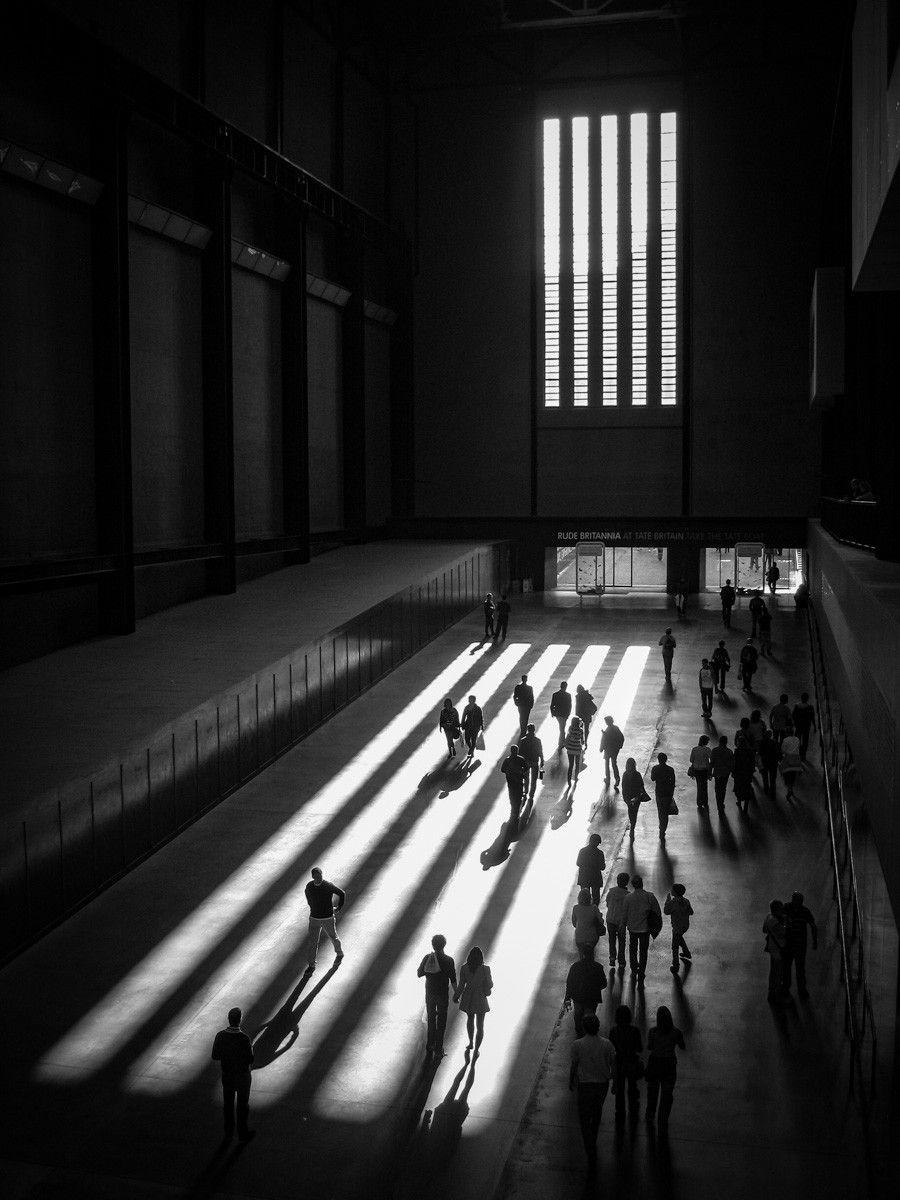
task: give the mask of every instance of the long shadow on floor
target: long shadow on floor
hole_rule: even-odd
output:
[[[294,1007],[298,999],[313,973],[313,968],[309,967],[304,971],[296,986],[280,1009],[269,1021],[262,1023],[253,1038],[254,1060],[254,1070],[259,1071],[292,1048],[299,1035],[299,1022],[314,1000],[341,966],[336,960],[331,967],[304,999]]]

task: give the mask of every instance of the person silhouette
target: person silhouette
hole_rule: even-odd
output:
[[[229,1143],[234,1134],[236,1117],[238,1140],[243,1143],[249,1142],[255,1135],[255,1131],[248,1127],[249,1101],[252,1080],[251,1069],[254,1059],[253,1049],[249,1036],[241,1029],[242,1013],[241,1008],[235,1007],[228,1012],[228,1027],[216,1033],[211,1054],[212,1061],[220,1062],[224,1125],[224,1141]]]
[[[492,991],[493,983],[490,969],[484,961],[483,953],[480,947],[474,946],[470,951],[460,971],[457,985],[453,995],[454,1002],[458,1003],[461,1011],[467,1014],[468,1049],[474,1048],[474,1056],[477,1057],[484,1034],[484,1017],[490,1010],[488,998]]]

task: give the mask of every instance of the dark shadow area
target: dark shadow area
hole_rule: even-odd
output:
[[[449,779],[439,793],[439,798],[444,799],[461,788],[482,765],[481,759],[474,758],[470,759],[460,759],[456,765]]]
[[[722,806],[718,811],[718,819],[719,847],[726,856],[731,859],[737,859],[739,851],[727,813],[726,807]]]
[[[563,793],[551,810],[549,823],[552,830],[557,830],[566,824],[572,815],[574,799],[574,787],[568,785]]]
[[[716,839],[713,830],[708,809],[702,808],[697,810],[697,823],[694,836],[697,841],[711,849],[716,847]]]
[[[300,1004],[296,1003],[314,972],[313,968],[307,967],[294,989],[280,1010],[268,1021],[263,1023],[253,1037],[254,1057],[254,1070],[259,1071],[289,1050],[299,1037],[299,1023],[307,1009],[337,971],[341,963],[336,960]]]
[[[682,962],[683,975],[673,975],[670,1002],[670,1006],[675,1024],[687,1037],[694,1028],[694,1018],[692,1008],[684,991],[684,986],[687,982],[692,968],[692,962]]]
[[[486,871],[505,862],[510,857],[510,846],[509,823],[504,821],[495,840],[490,846],[480,853],[479,858],[483,868]]]

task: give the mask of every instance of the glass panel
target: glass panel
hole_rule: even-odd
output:
[[[573,369],[574,381],[573,402],[576,407],[588,406],[588,347],[589,199],[589,121],[587,117],[577,117],[572,119],[572,198],[573,240]]]
[[[557,547],[557,558],[556,587],[559,589],[574,590],[576,586],[576,550],[574,546]]]
[[[677,115],[673,111],[660,115],[660,167],[661,269],[661,404],[674,406],[677,401],[677,178],[676,141]]]
[[[632,552],[632,587],[642,589],[665,591],[667,578],[667,550],[662,547],[633,547]]]
[[[630,587],[632,582],[632,556],[630,547],[616,547],[614,551],[614,585],[618,587]]]
[[[544,211],[544,402],[546,406],[559,406],[559,281],[560,259],[560,120],[548,119],[543,122],[543,189]]]
[[[728,579],[735,583],[735,560],[733,547],[705,547],[705,589],[709,591],[718,592]]]
[[[647,113],[633,113],[630,120],[631,154],[631,194],[630,199],[631,219],[632,283],[632,405],[645,405],[647,401],[647,228],[648,212],[647,189],[648,123]]]
[[[601,116],[600,168],[601,172],[601,253],[602,295],[602,402],[604,406],[615,406],[617,402],[617,338],[618,334],[617,287],[618,222],[617,189],[618,169],[617,116]]]

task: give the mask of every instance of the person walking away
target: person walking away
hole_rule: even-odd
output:
[[[733,769],[734,756],[728,745],[728,741],[726,735],[721,735],[718,740],[718,744],[710,750],[710,767],[714,784],[714,792],[718,811],[724,811],[727,783]]]
[[[582,888],[578,894],[578,899],[572,910],[571,919],[574,931],[575,948],[580,952],[584,949],[589,949],[593,953],[597,944],[606,931],[602,915],[597,905],[591,899],[590,889]]]
[[[629,963],[631,974],[637,978],[637,986],[642,988],[645,976],[650,938],[654,936],[653,929],[658,934],[662,924],[662,914],[658,900],[654,894],[644,889],[642,877],[634,874],[631,878],[632,891],[628,895],[625,902],[625,920],[629,938]]]
[[[581,685],[577,685],[575,700],[575,714],[581,719],[584,732],[585,749],[587,748],[590,726],[597,711],[597,705],[590,693]]]
[[[674,798],[676,779],[674,769],[669,766],[665,752],[660,752],[657,756],[657,764],[651,769],[651,780],[655,785],[655,797],[659,821],[659,839],[664,840]]]
[[[517,835],[525,788],[528,765],[519,753],[518,745],[514,744],[509,748],[509,754],[502,764],[500,770],[505,775],[506,779],[510,810],[510,814],[507,829],[507,838],[511,840]]]
[[[638,1081],[643,1073],[642,1051],[643,1045],[640,1031],[632,1022],[632,1014],[629,1006],[621,1005],[616,1010],[615,1023],[610,1032],[610,1038],[616,1053],[614,1073],[615,1117],[617,1125],[621,1126],[625,1120],[626,1092],[629,1118],[633,1121],[638,1118],[640,1103]]]
[[[630,757],[626,761],[625,769],[621,781],[621,793],[627,809],[629,820],[629,840],[634,841],[636,822],[642,802],[649,800],[645,787],[643,776],[637,771],[635,759]]]
[[[767,728],[765,720],[762,716],[761,710],[752,710],[750,715],[749,734],[750,741],[754,751],[758,753],[765,733]]]
[[[811,912],[803,903],[804,898],[802,893],[796,891],[792,893],[791,901],[783,908],[787,932],[787,941],[783,961],[783,986],[786,992],[790,990],[792,965],[795,966],[798,994],[801,1000],[808,999],[806,976],[807,931],[811,936],[813,950],[817,949],[818,932],[815,920]]]
[[[771,650],[772,644],[771,640],[772,618],[772,614],[765,602],[759,616],[760,655],[771,658]]]
[[[802,760],[800,754],[800,742],[796,735],[790,734],[782,741],[780,766],[782,775],[786,788],[786,799],[791,800],[795,799],[794,786],[798,776],[803,768]]]
[[[692,956],[684,938],[690,924],[690,918],[693,914],[693,909],[685,894],[687,890],[683,884],[674,883],[666,899],[663,910],[664,914],[670,916],[672,937],[672,964],[669,970],[674,974],[679,974],[679,957],[687,962],[692,962]]]
[[[488,998],[492,994],[493,982],[490,969],[484,961],[483,953],[480,947],[474,946],[470,951],[460,971],[453,999],[467,1016],[468,1049],[474,1048],[474,1054],[477,1058],[484,1034],[484,1017],[490,1010]]]
[[[758,629],[759,616],[765,606],[765,602],[762,597],[759,591],[753,591],[748,607],[750,613],[752,625],[750,638],[756,638]]]
[[[777,583],[781,575],[780,569],[774,559],[766,575],[766,580],[772,597],[775,597]]]
[[[773,900],[770,904],[770,911],[762,926],[765,937],[765,951],[769,956],[770,962],[768,982],[768,999],[770,1003],[778,1003],[783,1000],[785,993],[783,983],[783,960],[787,945],[787,928],[784,915],[784,907],[781,901]]]
[[[720,640],[712,655],[711,663],[713,671],[715,685],[720,695],[725,696],[727,674],[731,667],[731,660],[724,641]]]
[[[604,717],[605,728],[601,736],[601,748],[604,757],[605,775],[605,783],[608,789],[610,783],[611,771],[615,782],[615,790],[619,790],[620,782],[620,774],[617,761],[617,755],[624,745],[624,736],[620,728],[614,724],[613,716]]]
[[[344,956],[341,943],[337,935],[336,926],[336,915],[343,908],[346,898],[343,890],[323,878],[323,874],[319,866],[311,869],[311,879],[305,887],[305,896],[310,909],[308,947],[308,966],[311,971],[315,967],[320,938],[323,932],[331,939],[335,952],[335,961],[339,962]]]
[[[444,701],[439,718],[439,729],[444,733],[448,748],[448,757],[454,758],[457,754],[455,742],[461,735],[459,711],[453,706],[451,698],[447,697]]]
[[[238,1140],[242,1143],[248,1143],[255,1135],[255,1131],[248,1127],[251,1084],[251,1068],[255,1057],[250,1037],[241,1029],[242,1013],[241,1008],[235,1007],[228,1012],[228,1026],[217,1033],[214,1040],[211,1058],[220,1064],[223,1102],[224,1142],[229,1143],[234,1135],[236,1122]]]
[[[686,578],[682,575],[679,580],[676,591],[676,610],[680,619],[684,619],[686,615],[686,611],[688,592],[688,584]]]
[[[576,1037],[582,1037],[584,1033],[583,1020],[588,1013],[595,1015],[597,1007],[602,1003],[602,994],[607,985],[607,978],[603,966],[595,961],[592,948],[585,946],[579,949],[579,959],[571,965],[567,975],[565,995],[563,1003],[563,1011],[572,1010]]]
[[[529,724],[524,735],[519,742],[519,753],[526,763],[528,770],[528,803],[533,802],[538,781],[542,774],[544,766],[544,758],[541,740],[537,737],[534,724]]]
[[[771,709],[769,715],[769,722],[776,745],[780,748],[784,738],[791,731],[792,721],[792,713],[788,703],[788,697],[787,693],[781,693],[778,704]]]
[[[648,1032],[648,1059],[646,1071],[647,1085],[647,1104],[646,1119],[651,1122],[656,1114],[659,1101],[658,1127],[661,1135],[667,1131],[669,1117],[672,1107],[677,1074],[677,1048],[686,1049],[683,1034],[674,1024],[670,1010],[664,1005],[657,1009],[657,1022]]]
[[[436,934],[431,938],[432,951],[424,956],[416,974],[425,980],[425,995],[427,1028],[426,1043],[426,1055],[434,1054],[439,1060],[445,1053],[443,1044],[448,1012],[450,987],[456,988],[457,980],[454,959],[445,953],[446,939],[442,934]]]
[[[574,781],[576,785],[581,768],[584,745],[583,731],[579,717],[573,717],[566,735],[565,744],[568,760],[567,783],[571,785],[573,781],[573,770],[574,772]]]
[[[564,744],[567,723],[572,710],[572,698],[567,689],[567,685],[564,681],[560,683],[559,688],[551,697],[550,714],[557,722],[559,727],[559,736],[558,751],[561,752]]]
[[[752,681],[758,667],[758,652],[749,638],[740,651],[740,660],[739,676],[742,681],[742,690],[749,693],[752,689]]]
[[[618,966],[624,968],[625,964],[626,936],[625,907],[630,879],[628,872],[620,872],[617,876],[616,885],[608,890],[606,898],[606,924],[609,943],[609,964],[612,969],[618,960]]]
[[[743,717],[740,721],[740,725],[734,736],[734,745],[736,750],[740,744],[745,744],[752,749],[753,745],[750,735],[750,717]]]
[[[815,712],[813,705],[809,703],[809,693],[803,692],[800,698],[800,702],[793,707],[792,718],[793,728],[799,742],[799,753],[803,762],[807,762],[807,754],[811,732],[816,723]]]
[[[508,629],[508,625],[511,607],[508,601],[506,593],[502,593],[501,597],[496,609],[494,640],[502,642],[506,640]]]
[[[515,685],[513,693],[513,701],[519,713],[520,735],[525,736],[531,711],[534,705],[534,695],[533,688],[529,685],[527,674],[523,674],[519,683]]]
[[[662,650],[662,656],[666,683],[671,684],[672,681],[671,676],[674,653],[677,643],[672,634],[671,628],[667,628],[664,634],[659,640],[658,644]]]
[[[492,593],[487,593],[483,602],[484,626],[484,642],[494,637],[494,618],[495,608]]]
[[[463,711],[461,722],[464,738],[468,753],[466,757],[470,758],[474,756],[478,738],[484,727],[483,711],[477,703],[475,695],[470,695],[466,706]]]
[[[771,730],[765,730],[758,751],[759,761],[764,793],[772,799],[776,797],[776,780],[778,767],[779,751]]]
[[[701,714],[704,719],[711,717],[712,713],[715,682],[715,677],[708,658],[703,658],[698,676],[701,701]]]
[[[584,1036],[572,1043],[569,1085],[570,1092],[577,1089],[577,1099],[579,1122],[587,1159],[588,1173],[592,1176],[596,1173],[597,1159],[596,1141],[602,1116],[602,1109],[615,1068],[615,1051],[611,1042],[599,1034],[599,1021],[595,1014],[588,1013],[583,1020]]]
[[[577,869],[577,883],[580,888],[588,889],[593,904],[598,905],[602,888],[602,873],[606,866],[604,853],[600,847],[601,835],[597,833],[590,833],[586,845],[579,850],[576,861]]]
[[[748,810],[749,803],[754,797],[753,779],[756,765],[756,755],[748,736],[743,738],[736,744],[733,756],[733,788],[738,808],[744,812]]]
[[[709,747],[709,739],[708,735],[702,735],[698,740],[698,744],[691,750],[690,757],[689,775],[694,779],[696,786],[696,801],[698,810],[708,810],[708,783],[711,767],[711,755]]]
[[[725,585],[720,590],[720,595],[723,623],[726,629],[731,629],[731,620],[732,610],[736,600],[736,593],[730,579],[726,579]]]

